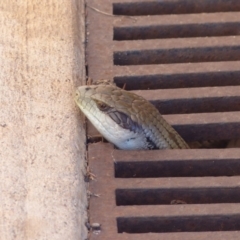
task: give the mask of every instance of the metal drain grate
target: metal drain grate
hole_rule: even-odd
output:
[[[186,141],[240,139],[240,2],[228,0],[165,0],[161,1],[111,0],[88,0],[87,30],[88,38],[87,49],[88,75],[92,80],[113,79],[120,88],[126,83],[126,89],[138,93],[153,103],[170,123],[183,137]],[[91,232],[90,239],[122,240],[127,239],[176,240],[239,239],[240,229],[240,149],[208,149],[137,151],[122,151],[115,149],[108,143],[97,142],[88,145],[89,166],[96,179],[90,182],[90,190],[93,194],[90,200],[90,223],[101,223],[100,232]],[[88,123],[89,142],[100,141],[99,133]]]

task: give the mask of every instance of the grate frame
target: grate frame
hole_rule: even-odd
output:
[[[146,1],[128,0],[107,0],[101,1],[87,0],[87,53],[88,75],[93,81],[101,79],[112,79],[120,88],[127,82],[126,89],[141,95],[154,104],[169,122],[187,141],[237,139],[240,135],[240,87],[239,28],[240,5],[232,9],[232,1],[214,0],[211,10],[207,10],[205,0],[191,14],[175,7],[175,14],[168,15],[167,9],[164,13],[152,12],[152,16],[139,16],[137,12],[129,14],[121,12],[132,4],[142,11],[144,4],[155,3],[159,1]],[[88,157],[90,170],[97,178],[89,183],[89,190],[93,194],[90,200],[90,223],[101,223],[100,233],[90,232],[90,240],[101,239],[111,240],[138,239],[190,240],[223,239],[238,239],[240,228],[236,223],[239,222],[240,206],[237,196],[234,201],[234,190],[240,188],[239,167],[240,149],[202,149],[158,151],[118,151],[109,143],[98,142],[88,145]],[[144,195],[143,189],[150,191],[149,185],[158,190],[168,192],[168,199],[184,194],[185,198],[177,199],[183,204],[166,204],[166,199],[160,204],[148,199],[137,203],[136,198]],[[167,176],[158,176],[156,169],[168,169],[173,166],[182,168],[182,175],[177,175],[170,171]],[[90,143],[102,140],[97,132],[89,122],[87,128]],[[156,230],[153,219],[159,224],[168,223],[163,232],[148,233]],[[169,0],[169,4],[190,4],[190,0]],[[205,193],[205,199],[198,203],[196,194],[197,190]],[[157,31],[163,29],[163,35],[145,36],[151,31]],[[152,55],[156,50],[167,57],[163,60],[158,55],[152,60]],[[194,173],[190,175],[186,167],[199,170],[199,174]],[[176,33],[168,35],[169,29],[175,29],[180,37],[176,39]],[[218,199],[223,193],[230,194],[227,199]],[[186,229],[180,224],[182,218],[185,222]],[[138,32],[142,30],[146,31],[144,37]],[[188,31],[189,27],[195,30],[194,34]],[[149,165],[156,171],[146,170]],[[129,29],[133,31],[132,35],[126,34]],[[207,224],[202,224],[202,220],[208,219]],[[170,227],[174,225],[179,226],[174,230]],[[207,193],[213,189],[212,197]],[[206,228],[197,228],[200,224]],[[112,16],[112,13],[121,15]],[[234,11],[234,16],[230,11]]]

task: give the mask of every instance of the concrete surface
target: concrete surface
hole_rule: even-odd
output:
[[[53,240],[58,239],[65,240],[85,239],[87,232],[85,227],[87,198],[83,178],[85,155],[85,129],[83,123],[83,117],[75,105],[72,96],[75,86],[85,84],[84,47],[84,5],[83,0],[21,0],[17,1],[0,1],[0,23],[1,27],[0,42],[0,144],[0,234],[0,240],[11,239],[23,240],[42,239]]]

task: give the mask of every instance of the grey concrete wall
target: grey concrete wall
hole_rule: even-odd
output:
[[[17,1],[0,1],[0,24],[1,28],[0,39],[0,158],[0,240],[10,239],[27,240],[34,239],[85,240],[87,232],[84,224],[86,217],[86,191],[83,176],[85,160],[85,129],[83,123],[83,117],[75,105],[72,95],[76,86],[85,84],[84,33],[84,2],[80,0],[21,0]]]

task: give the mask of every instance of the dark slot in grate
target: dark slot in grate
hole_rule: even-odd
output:
[[[135,189],[116,189],[115,193],[116,197],[116,202],[117,206],[138,205],[158,205],[181,204],[193,204],[228,203],[240,203],[240,188],[225,188],[220,187],[216,188],[199,188],[195,189],[181,188],[180,189],[174,188],[165,189],[161,188]]]
[[[231,23],[219,23],[197,24],[173,25],[155,26],[137,27],[122,27],[114,28],[114,40],[140,40],[147,39],[170,38],[181,38],[200,37],[223,36],[240,35],[240,22],[233,22]]]
[[[214,177],[221,176],[240,176],[240,155],[238,155],[238,151],[231,149],[217,150],[219,149],[197,150],[190,149],[192,150],[158,150],[149,152],[147,151],[125,151],[115,150],[115,154],[116,162],[114,166],[114,174],[116,178],[164,178],[173,177],[177,179],[179,177],[205,177],[210,176]]]
[[[128,15],[132,16],[149,15],[173,14],[180,14],[201,13],[224,12],[231,12],[240,11],[240,2],[233,0],[193,0],[195,1],[189,0],[177,0],[179,1],[174,0],[154,1],[143,1],[139,0],[137,1],[127,2],[123,3],[119,2],[117,3],[113,3],[113,14],[118,15]]]
[[[143,218],[139,217],[119,218],[117,219],[118,229],[119,233],[125,232],[130,233],[134,233],[163,232],[163,233],[170,232],[191,232],[214,231],[233,231],[240,230],[240,215],[234,215],[220,216],[210,216],[209,217],[203,216],[194,216],[190,217],[186,216],[178,217],[147,217]]]
[[[148,100],[159,110],[161,114],[170,114],[203,113],[225,112],[238,111],[240,110],[240,95],[239,97],[240,87],[238,86],[234,87],[208,88],[192,88],[191,90],[187,89],[181,89],[177,90],[173,89],[169,90],[156,90],[134,91],[134,92],[141,95]]]
[[[240,2],[228,0],[162,0],[141,1],[133,0],[108,0],[100,1],[88,0],[87,29],[87,60],[89,77],[95,81],[101,79],[111,79],[119,86],[135,92],[153,103],[163,116],[180,134],[190,144],[196,141],[216,141],[207,149],[167,150],[141,151],[124,151],[115,149],[111,144],[104,142],[92,125],[88,124],[87,132],[89,136],[88,153],[89,166],[93,180],[89,183],[90,201],[90,224],[95,223],[101,224],[97,232],[90,231],[90,239],[123,240],[178,240],[239,239],[240,229],[240,148],[227,148],[230,140],[240,140]]]
[[[224,47],[208,47],[188,48],[178,49],[180,48],[168,49],[164,49],[142,50],[138,51],[136,50],[120,52],[114,52],[114,64],[123,66],[126,65],[135,65],[158,64],[166,64],[179,63],[183,63],[194,62],[192,63],[201,62],[206,62],[229,61],[235,61],[240,60],[240,46],[234,46],[228,47],[222,46]]]
[[[167,74],[144,75],[126,76],[118,76],[114,77],[114,82],[122,89],[124,85],[127,81],[126,90],[149,89],[160,89],[183,88],[192,88],[201,87],[224,86],[236,86],[240,85],[240,71],[236,70],[237,71],[225,71],[211,72],[189,73]]]
[[[193,161],[185,160],[187,161],[176,161],[172,160],[166,161],[151,161],[151,159],[147,161],[143,161],[137,160],[137,158],[135,162],[120,162],[116,167],[115,172],[115,176],[121,178],[140,178],[163,177],[190,177],[221,176],[240,176],[240,158],[235,160],[229,159],[224,159],[220,161],[217,158],[212,160],[204,160],[204,161],[196,159]]]

